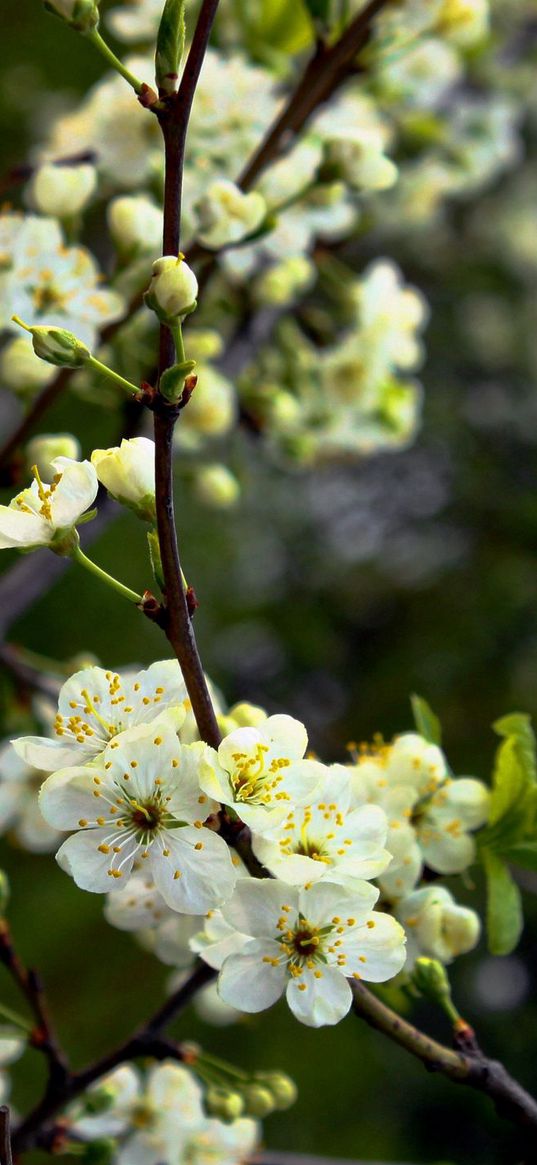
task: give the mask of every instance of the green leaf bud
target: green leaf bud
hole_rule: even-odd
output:
[[[45,0],[45,7],[48,11],[64,20],[76,30],[85,33],[96,27],[99,22],[98,0]]]
[[[158,31],[155,61],[156,75],[156,81],[160,94],[167,95],[174,93],[177,87],[179,71],[184,51],[185,39],[185,0],[166,0]]]

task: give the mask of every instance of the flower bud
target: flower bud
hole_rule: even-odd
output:
[[[156,313],[162,323],[172,323],[181,319],[195,309],[198,290],[198,283],[195,274],[184,260],[184,256],[180,254],[177,258],[173,256],[165,256],[156,260],[152,266],[153,273],[149,287],[144,297],[146,305]]]
[[[45,6],[47,10],[66,21],[76,30],[82,32],[87,32],[96,27],[99,21],[98,0],[45,0]]]
[[[292,301],[310,287],[315,277],[315,268],[310,259],[302,255],[288,257],[270,267],[258,277],[254,285],[254,295],[257,302],[277,306],[283,306]]]
[[[116,500],[131,509],[142,519],[151,522],[155,521],[155,478],[154,467],[155,453],[154,442],[147,438],[140,437],[129,439],[123,439],[119,447],[93,450],[91,460],[99,480]]]
[[[64,367],[77,368],[83,366],[91,354],[88,348],[73,333],[57,327],[37,326],[27,326],[17,315],[11,318],[32,335],[32,341],[35,354],[45,361],[58,367]]]
[[[81,453],[81,447],[76,437],[68,433],[44,434],[32,438],[26,447],[25,454],[28,468],[31,469],[36,466],[41,477],[45,480],[52,480],[56,471],[52,463],[56,457],[63,456],[75,461],[80,459]]]
[[[398,173],[396,165],[382,153],[382,141],[378,134],[372,131],[346,129],[332,135],[325,144],[324,153],[324,160],[319,173],[321,180],[327,181],[342,180],[354,187],[373,190],[382,190],[393,186],[397,179]]]
[[[226,1122],[230,1122],[240,1117],[244,1111],[244,1103],[243,1099],[239,1093],[228,1089],[222,1086],[212,1086],[207,1091],[205,1095],[205,1107],[208,1114],[218,1118]]]
[[[240,485],[237,479],[226,466],[214,463],[201,468],[197,473],[195,479],[195,491],[199,500],[206,505],[218,509],[228,509],[233,507],[240,498]]]
[[[448,976],[444,966],[437,960],[422,956],[416,960],[413,976],[414,984],[420,992],[434,1002],[442,1001],[452,998]]]
[[[37,169],[29,185],[27,193],[30,205],[42,214],[56,217],[61,219],[76,215],[87,205],[96,188],[97,182],[96,170],[92,165],[86,164],[76,166],[52,164],[45,164]]]
[[[272,1092],[267,1088],[260,1084],[253,1083],[246,1086],[242,1091],[244,1102],[246,1115],[256,1118],[262,1119],[271,1114],[277,1108]]]
[[[25,337],[17,336],[6,344],[0,356],[0,380],[2,387],[10,389],[22,396],[32,396],[38,390],[46,386],[54,378],[55,373],[52,368],[36,357],[32,345]]]
[[[162,230],[162,211],[146,196],[127,196],[116,197],[108,206],[107,215],[108,226],[114,243],[120,254],[131,256],[135,253],[152,252],[158,254],[161,246]]]
[[[198,238],[205,247],[215,249],[240,241],[252,234],[260,227],[266,217],[267,209],[264,197],[256,192],[245,193],[231,181],[223,179],[212,182],[196,207],[199,221]]]
[[[293,1105],[296,1101],[298,1094],[298,1090],[294,1081],[286,1073],[274,1071],[275,1072],[257,1072],[254,1078],[264,1085],[271,1093],[277,1110],[284,1111]]]

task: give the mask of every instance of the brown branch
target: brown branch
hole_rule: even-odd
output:
[[[213,746],[218,746],[220,735],[197,647],[183,581],[175,523],[173,497],[173,433],[180,410],[159,393],[154,400],[155,473],[157,525],[165,589],[165,604],[160,621],[180,664],[201,738]],[[158,116],[164,138],[165,164],[163,254],[177,254],[179,250],[182,182],[185,144],[191,106],[219,0],[203,0],[191,47],[178,92],[169,99]],[[159,378],[175,362],[175,347],[170,329],[162,325],[160,331]]]
[[[12,1165],[12,1156],[10,1126],[10,1111],[8,1106],[2,1105],[0,1108],[0,1165]]]
[[[7,969],[30,1007],[35,1023],[30,1038],[32,1045],[43,1052],[48,1062],[49,1076],[47,1091],[63,1084],[69,1072],[66,1058],[58,1042],[48,1015],[43,987],[38,973],[34,970],[25,967],[15,950],[7,921],[3,919],[0,923],[0,961]]]
[[[535,1149],[537,1145],[537,1102],[508,1072],[502,1063],[488,1058],[477,1046],[475,1052],[463,1054],[439,1043],[415,1027],[382,1002],[359,981],[350,981],[353,997],[353,1010],[359,1017],[420,1060],[428,1070],[440,1073],[455,1083],[463,1084],[485,1094],[494,1104],[499,1114],[523,1131],[528,1147]]]
[[[183,1045],[163,1036],[162,1030],[185,1009],[199,990],[213,979],[216,973],[204,963],[198,962],[185,982],[147,1021],[142,1027],[116,1048],[80,1071],[73,1073],[69,1072],[48,1087],[42,1099],[22,1121],[12,1135],[13,1150],[17,1153],[34,1147],[54,1117],[88,1088],[123,1063],[148,1056],[158,1060],[170,1058],[184,1062],[192,1062],[192,1045],[187,1043]]]

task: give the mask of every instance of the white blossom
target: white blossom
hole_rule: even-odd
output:
[[[162,210],[145,195],[133,196],[125,195],[113,199],[109,204],[107,210],[108,225],[113,240],[119,252],[129,256],[160,251],[162,238]]]
[[[352,806],[350,776],[342,766],[323,767],[324,779],[311,804],[293,807],[279,826],[259,837],[253,832],[253,850],[260,861],[276,878],[293,885],[302,885],[322,880],[350,888],[357,884],[359,888],[363,879],[370,879],[383,873],[391,862],[391,855],[385,848],[388,824],[384,811],[379,806],[367,805],[357,809]]]
[[[38,793],[45,774],[29,766],[17,755],[10,742],[6,741],[0,747],[0,832],[11,834],[17,843],[31,852],[46,853],[55,850],[61,839],[61,834],[44,820],[38,805]]]
[[[323,776],[322,766],[311,760],[303,760],[307,744],[307,732],[300,722],[286,715],[276,715],[268,718],[257,728],[238,728],[223,739],[217,752],[209,748],[202,758],[200,774],[201,787],[211,796],[234,809],[245,823],[258,832],[263,832],[281,821],[288,813],[290,806],[310,802]]]
[[[59,550],[72,538],[75,525],[94,500],[97,492],[98,484],[95,472],[89,461],[77,462],[64,457],[58,457],[53,462],[54,476],[50,484],[43,483],[37,470],[31,486],[20,493],[6,506],[0,506],[0,549],[13,548],[28,550],[46,545]]]
[[[11,243],[3,256],[4,261],[1,282],[0,327],[16,328],[10,321],[15,314],[31,326],[56,327],[75,334],[81,342],[91,348],[95,345],[99,328],[121,316],[123,309],[123,300],[117,292],[102,287],[102,278],[93,258],[84,247],[66,247],[58,222],[53,218],[17,215],[8,212],[0,218],[10,220]]]
[[[219,992],[224,1001],[245,1012],[258,1012],[270,1007],[285,992],[287,1001],[296,1018],[311,1027],[338,1023],[347,1013],[353,1000],[347,977],[382,983],[398,973],[405,960],[404,931],[390,915],[372,911],[379,892],[367,882],[352,891],[327,883],[300,890],[270,880],[238,882],[233,899],[223,907],[224,917],[242,934],[251,935],[251,941],[224,961],[218,980]]]
[[[40,805],[46,820],[60,830],[77,830],[61,846],[56,859],[81,888],[101,894],[111,889],[110,878],[126,884],[136,863],[144,862],[165,902],[173,909],[190,914],[201,914],[225,900],[232,892],[236,876],[226,842],[203,822],[217,807],[199,787],[199,767],[205,748],[204,744],[180,745],[174,727],[163,722],[130,729],[111,741],[99,761],[90,766],[59,770],[46,780],[41,790]]]
[[[149,287],[144,297],[147,306],[154,310],[160,319],[165,322],[180,319],[195,308],[198,290],[198,282],[194,272],[185,261],[184,257],[181,253],[179,256],[163,256],[152,263],[152,275]]]
[[[254,191],[245,194],[232,182],[226,179],[212,181],[196,208],[199,223],[198,236],[201,243],[211,249],[216,249],[239,241],[254,232],[262,223],[268,211],[262,194]]]
[[[26,762],[49,773],[61,768],[86,764],[98,758],[112,740],[127,729],[159,720],[172,718],[176,728],[180,728],[190,705],[180,667],[176,660],[157,661],[146,670],[122,676],[114,671],[94,666],[84,668],[71,676],[62,687],[53,728],[53,738],[26,736],[14,742],[15,749]]]

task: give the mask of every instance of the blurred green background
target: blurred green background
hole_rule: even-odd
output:
[[[442,717],[447,752],[454,771],[488,777],[494,744],[490,721],[508,710],[536,711],[537,587],[534,560],[537,543],[535,348],[530,322],[524,327],[528,289],[494,249],[481,246],[474,205],[452,211],[450,245],[436,263],[403,238],[368,240],[353,257],[358,269],[375,254],[391,254],[431,302],[423,429],[414,449],[358,465],[322,469],[313,478],[266,465],[242,437],[230,455],[244,485],[243,501],[231,515],[202,509],[183,485],[178,496],[178,518],[186,571],[202,602],[195,623],[205,667],[230,702],[242,698],[304,718],[313,745],[325,759],[343,759],[345,741],[392,734],[410,727],[408,693],[423,693]],[[282,1066],[296,1078],[301,1092],[297,1107],[265,1124],[269,1148],[424,1165],[498,1165],[518,1160],[516,1137],[483,1099],[430,1074],[352,1017],[334,1030],[308,1031],[279,1009],[231,1029],[210,1029],[192,1014],[182,1019],[177,1031],[253,1067]],[[168,971],[102,921],[102,901],[77,890],[50,857],[27,856],[3,844],[2,862],[13,880],[12,921],[23,956],[42,970],[62,1038],[77,1065],[110,1047],[157,1005]],[[0,85],[2,172],[25,160],[27,146],[43,129],[34,94],[48,88],[60,106],[99,77],[102,68],[86,44],[44,13],[36,0],[19,0],[2,11],[3,75]],[[168,653],[158,630],[73,570],[11,629],[11,641],[62,660],[88,650],[109,666],[149,662]],[[510,958],[491,960],[483,941],[475,955],[460,959],[453,972],[456,999],[491,1055],[500,1056],[529,1089],[537,1089],[534,1047],[535,904],[528,886],[528,924],[519,950]],[[143,534],[133,517],[117,517],[93,549],[96,560],[136,588],[149,583]],[[43,429],[76,431],[87,453],[107,441],[101,412],[70,399],[54,407]],[[467,324],[473,305],[492,296],[502,311],[505,343],[470,342]],[[43,1068],[35,1052],[16,1065],[14,1103],[21,1112],[30,1103]],[[443,1021],[424,1004],[415,1017],[440,1038],[449,1038]],[[510,175],[486,196],[485,211],[509,198]],[[1,999],[18,1006],[10,984],[2,973]],[[456,897],[472,902],[476,893],[452,881]],[[11,711],[5,732],[17,727]]]

